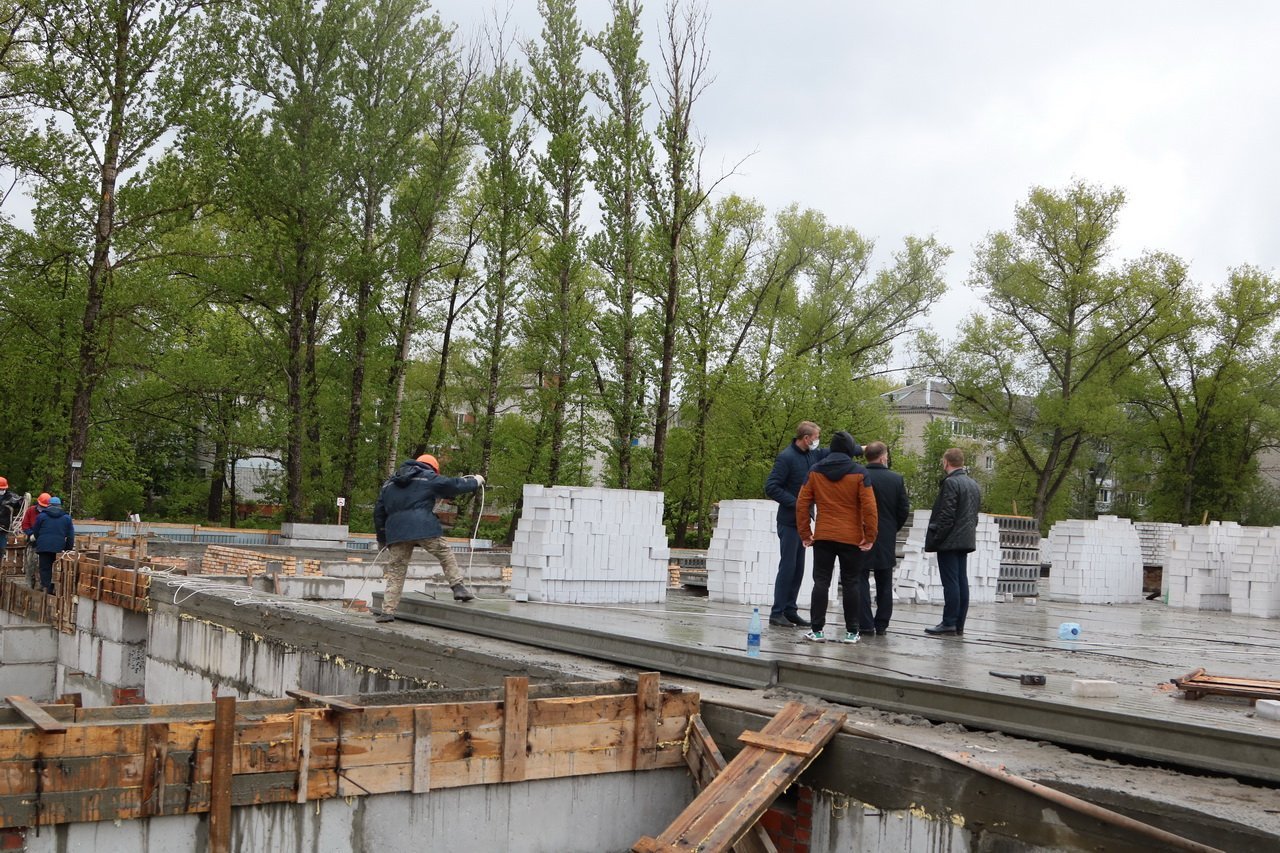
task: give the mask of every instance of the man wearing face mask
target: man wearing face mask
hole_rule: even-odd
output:
[[[804,573],[805,549],[796,524],[795,509],[797,496],[806,479],[811,468],[826,457],[830,451],[819,446],[820,428],[814,422],[802,421],[797,425],[795,438],[777,457],[765,485],[766,495],[778,503],[777,530],[780,542],[780,558],[769,624],[776,627],[808,627],[811,623],[799,615],[797,601]],[[860,455],[863,449],[855,444],[855,455]]]

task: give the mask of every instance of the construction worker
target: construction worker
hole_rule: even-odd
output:
[[[9,490],[9,484],[5,477],[0,476],[0,566],[4,561],[8,544],[8,538],[12,528],[15,517],[21,510],[22,500],[21,496]]]
[[[34,546],[39,558],[39,573],[40,583],[45,592],[50,594],[54,592],[52,569],[56,558],[61,552],[74,550],[74,543],[75,532],[71,517],[63,511],[60,498],[56,496],[51,496],[47,507],[38,516],[33,527]]]
[[[455,600],[465,602],[475,598],[465,585],[454,555],[443,535],[443,528],[434,513],[436,500],[476,491],[484,482],[482,475],[470,475],[459,478],[448,478],[440,475],[440,465],[433,455],[425,454],[414,460],[405,461],[382,486],[374,511],[375,532],[379,546],[390,551],[390,562],[384,571],[387,587],[377,622],[393,622],[403,590],[408,565],[414,546],[422,547],[439,560]]]
[[[803,547],[814,547],[813,584],[810,614],[812,629],[804,635],[811,642],[825,642],[827,637],[824,631],[830,585],[836,561],[839,560],[843,609],[846,631],[840,636],[831,638],[850,644],[859,642],[859,589],[857,578],[859,566],[876,541],[878,529],[878,508],[866,469],[852,459],[861,449],[849,433],[840,430],[833,437],[828,455],[811,469],[796,498],[794,518]],[[811,524],[811,509],[817,506],[816,525]]]
[[[22,532],[27,536],[27,542],[24,557],[24,573],[29,587],[33,589],[39,588],[39,561],[34,542],[34,530],[36,522],[42,512],[50,506],[51,496],[48,492],[42,492],[28,507],[22,518],[21,525]]]

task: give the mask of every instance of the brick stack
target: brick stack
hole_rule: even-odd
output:
[[[931,514],[931,510],[915,510],[909,534],[905,543],[903,557],[895,574],[895,596],[899,600],[941,604],[945,601],[935,554],[924,552],[925,539]],[[970,603],[989,603],[995,601],[1000,572],[1001,554],[999,528],[993,516],[980,512],[976,534],[976,550],[968,555],[966,567],[970,593]]]
[[[668,578],[669,552],[663,520],[663,494],[656,492],[561,486],[524,485],[523,511],[513,542],[511,556],[512,577],[510,595],[518,599],[570,603],[665,602]]]
[[[1208,525],[1185,527],[1173,532],[1163,573],[1163,584],[1169,606],[1193,609],[1226,611],[1232,609],[1231,588],[1233,555],[1245,529],[1234,522],[1212,522]]]
[[[1230,608],[1233,613],[1264,618],[1280,618],[1280,528],[1262,528],[1244,527],[1239,529],[1240,535],[1230,559]]]
[[[734,604],[771,606],[780,555],[776,524],[778,504],[770,500],[727,500],[720,502],[717,522],[706,556],[708,596],[710,600]],[[806,565],[797,604],[807,609],[812,595],[812,549],[805,549]]]
[[[323,572],[320,559],[303,559],[290,555],[273,555],[225,546],[211,545],[206,548],[201,564],[201,573],[208,574],[241,575],[251,576],[266,573],[269,562],[281,563],[281,573],[287,575],[321,576]]]
[[[1134,526],[1139,534],[1143,557],[1143,565],[1148,566],[1164,566],[1168,557],[1171,537],[1174,531],[1179,530],[1181,526],[1175,523],[1153,522],[1134,522]]]
[[[1035,518],[1022,516],[996,515],[994,519],[1000,532],[1000,562],[997,595],[1010,594],[1023,597],[1037,596],[1041,559],[1039,528]]]
[[[1143,557],[1138,532],[1129,520],[1111,516],[1102,516],[1095,520],[1070,519],[1057,522],[1050,531],[1049,546],[1052,565],[1048,597],[1052,600],[1082,603],[1137,603],[1142,601]]]

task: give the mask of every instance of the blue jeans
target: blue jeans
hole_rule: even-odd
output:
[[[53,571],[53,567],[57,557],[57,552],[38,552],[39,564],[39,575],[41,588],[47,593],[51,594],[54,592]]]
[[[797,615],[797,600],[803,577],[805,561],[805,550],[796,526],[779,524],[777,530],[780,542],[780,559],[775,584],[774,599],[770,614],[770,618],[783,618],[787,615]]]
[[[859,627],[862,632],[885,631],[891,619],[893,610],[893,600],[892,581],[893,567],[872,569],[863,566],[858,573],[859,601]],[[869,582],[873,570],[876,583],[875,612],[873,616]]]
[[[941,581],[944,592],[944,607],[941,625],[949,628],[953,627],[958,631],[963,631],[969,603],[969,588],[967,574],[967,553],[959,551],[938,551],[937,556]]]

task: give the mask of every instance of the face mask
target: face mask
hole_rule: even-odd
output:
[[[809,447],[810,451],[815,451],[821,448],[820,440],[817,438],[812,438]]]

